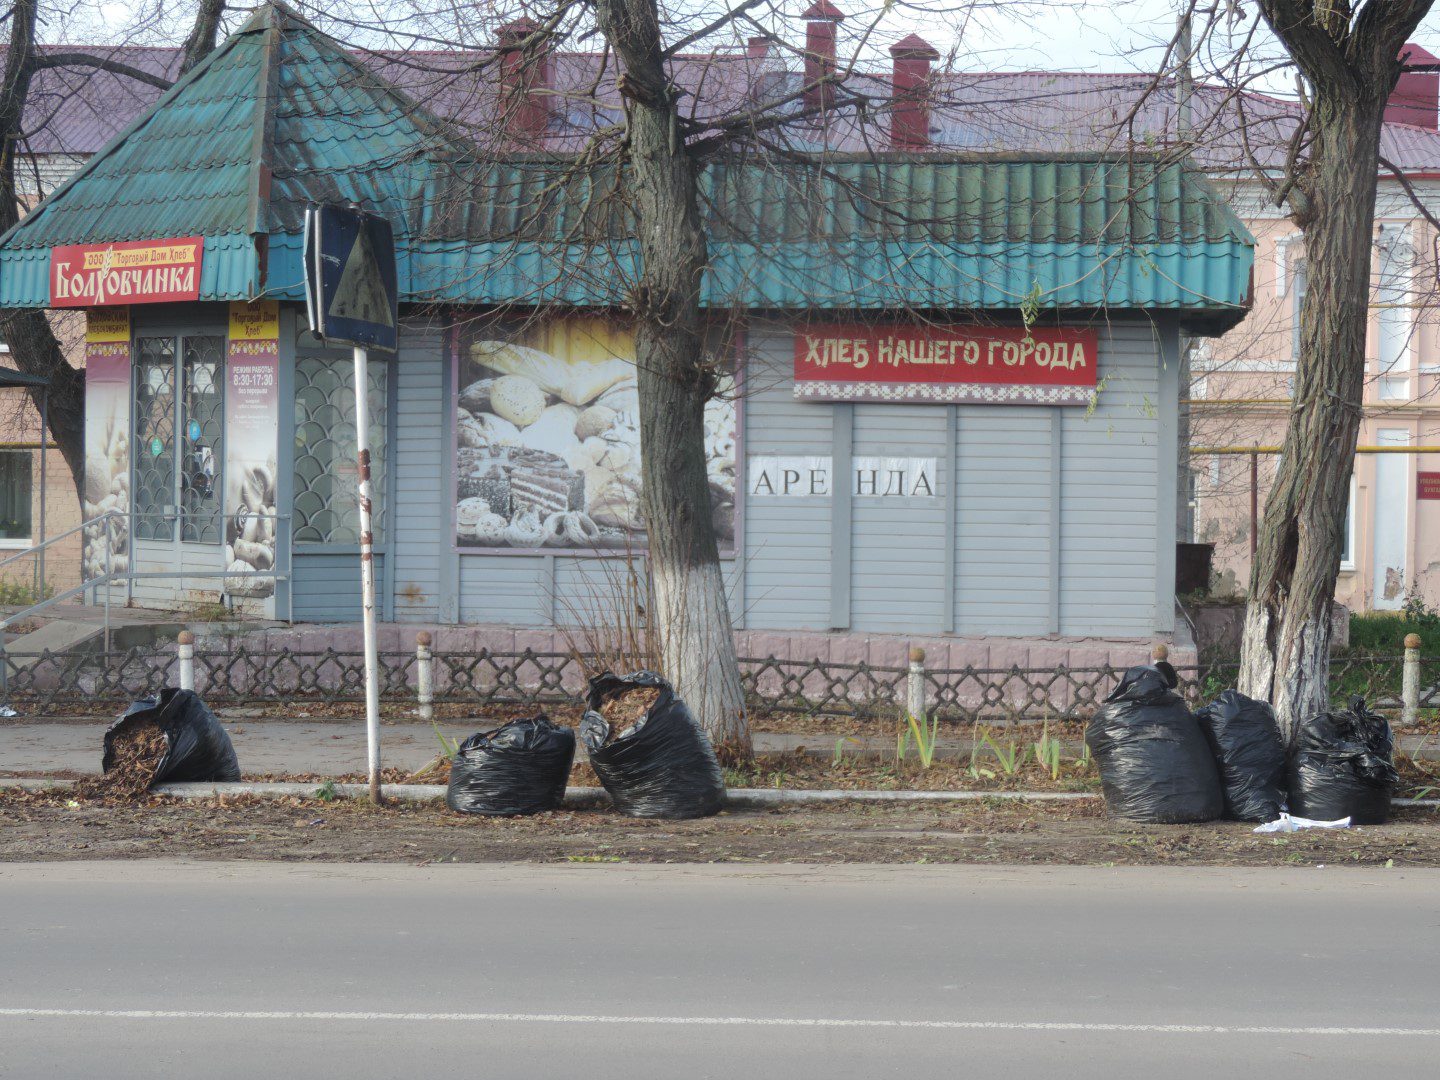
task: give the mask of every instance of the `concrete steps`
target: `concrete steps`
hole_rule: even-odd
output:
[[[106,622],[103,606],[60,604],[43,611],[28,621],[33,629],[5,640],[4,650],[12,669],[24,670],[32,666],[47,653],[51,656],[103,649]],[[172,613],[111,607],[110,616],[110,648],[119,650],[147,646],[176,635],[186,624]]]

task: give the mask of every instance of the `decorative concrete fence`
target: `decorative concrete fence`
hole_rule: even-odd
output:
[[[1087,718],[1115,686],[1124,670],[1107,665],[1088,667],[931,668],[922,649],[914,649],[904,666],[748,657],[740,660],[746,694],[756,715],[779,712],[892,718],[911,710],[958,722],[1073,721]],[[67,706],[119,707],[171,685],[192,688],[216,704],[332,704],[363,701],[363,657],[358,650],[305,651],[282,646],[219,648],[182,633],[177,643],[123,651],[5,659],[5,700],[23,715],[64,712]],[[564,652],[510,651],[443,652],[435,650],[429,632],[421,632],[412,649],[380,653],[381,698],[389,704],[411,703],[418,717],[433,717],[436,704],[473,706],[578,704],[588,668],[583,657]],[[1333,700],[1340,706],[1356,693],[1397,721],[1413,723],[1422,709],[1440,709],[1440,662],[1421,657],[1419,639],[1411,636],[1402,657],[1337,660],[1332,667]],[[1181,690],[1195,706],[1235,683],[1235,664],[1181,667]]]

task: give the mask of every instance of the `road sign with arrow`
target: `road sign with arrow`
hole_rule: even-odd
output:
[[[392,351],[397,349],[398,294],[393,235],[389,221],[353,208],[325,205],[307,206],[305,229],[306,300],[311,329],[327,342]]]

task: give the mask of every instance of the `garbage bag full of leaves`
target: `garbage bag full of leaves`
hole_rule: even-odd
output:
[[[1254,700],[1230,688],[1195,714],[1216,761],[1223,790],[1226,817],[1234,820],[1270,822],[1278,818],[1285,803],[1286,757],[1284,745],[1273,710],[1268,703]]]
[[[240,768],[229,734],[201,698],[192,691],[166,688],[155,698],[137,699],[104,734],[102,768],[106,785],[137,793],[161,782],[239,782]]]
[[[588,750],[591,765],[619,811],[632,817],[691,818],[713,815],[723,807],[726,796],[721,769],[710,742],[668,682],[654,673],[644,671],[623,677],[607,672],[590,679],[587,704],[580,731]]]
[[[1174,689],[1179,677],[1171,665],[1160,661],[1156,665],[1132,667],[1087,725],[1085,740],[1097,764],[1107,805],[1115,815],[1144,823],[1174,823],[1211,820],[1220,817],[1225,807],[1215,762],[1198,723]]]
[[[459,746],[451,766],[446,802],[450,809],[466,813],[499,816],[520,816],[556,809],[562,804],[576,749],[575,732],[552,723],[543,712],[532,718],[514,720],[493,730],[476,733]]]
[[[1290,809],[1296,815],[1330,821],[1349,816],[1353,825],[1382,824],[1389,818],[1392,790],[1399,777],[1393,765],[1393,737],[1387,720],[1366,708],[1363,696],[1352,697],[1349,710],[1319,714],[1300,724],[1294,733],[1289,760]]]

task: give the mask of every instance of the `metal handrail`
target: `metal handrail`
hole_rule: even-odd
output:
[[[20,559],[32,556],[42,549],[85,529],[114,518],[124,519],[128,516],[121,511],[109,510],[96,517],[69,528],[13,555],[0,560],[0,569]]]
[[[95,579],[48,597],[43,597],[31,605],[0,620],[0,658],[5,654],[5,632],[13,625],[29,618],[52,605],[82,594],[94,585]],[[0,561],[0,570],[11,563],[32,556],[49,545],[66,538],[73,534],[117,518],[123,520],[127,519],[127,514],[114,510],[110,510],[59,533],[26,550]],[[109,598],[107,587],[106,602],[106,644],[108,649],[109,630],[108,607]],[[43,592],[44,584],[42,579],[37,592]],[[107,542],[107,565],[111,550]],[[106,577],[110,577],[108,567]]]
[[[278,557],[271,569],[239,572],[186,569],[140,572],[133,569],[133,562],[125,571],[115,572],[112,565],[113,549],[108,540],[105,546],[106,568],[104,573],[35,603],[0,620],[0,693],[4,692],[8,675],[6,660],[6,630],[51,606],[93,590],[98,595],[103,590],[103,632],[104,648],[109,651],[111,635],[111,586],[123,582],[130,584],[137,580],[220,578],[224,579],[269,578],[277,582],[293,580],[290,544],[276,544],[276,554],[284,548],[286,568],[281,571]],[[133,522],[135,518],[159,517],[180,520],[186,516],[186,512],[135,512],[111,510],[70,528],[32,547],[0,561],[0,569],[19,559],[33,556],[41,549],[73,534],[117,518],[128,522],[127,538],[133,556],[135,541]],[[290,521],[290,514],[261,515],[257,518]]]

